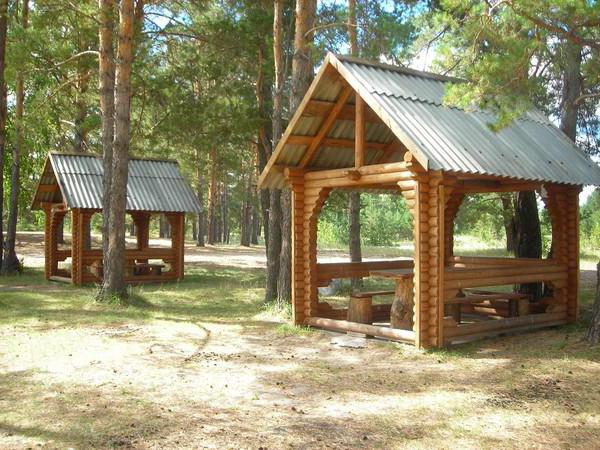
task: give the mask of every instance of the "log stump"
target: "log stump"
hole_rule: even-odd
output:
[[[394,300],[390,312],[390,326],[393,328],[399,328],[413,330],[414,290],[413,277],[411,276],[400,278],[396,280],[396,287]]]
[[[368,296],[351,296],[348,311],[348,321],[353,322],[367,324],[372,324],[373,321],[372,316],[372,297]]]

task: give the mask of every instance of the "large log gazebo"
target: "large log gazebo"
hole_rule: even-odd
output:
[[[45,277],[49,280],[70,282],[77,285],[102,281],[103,272],[102,264],[103,254],[100,244],[94,248],[90,234],[90,226],[93,215],[102,212],[103,172],[102,159],[96,155],[81,153],[51,153],[47,159],[37,187],[32,205],[33,210],[43,210],[45,214]],[[130,158],[128,170],[127,199],[126,213],[130,215],[134,225],[136,240],[134,248],[125,248],[125,281],[131,283],[158,282],[184,279],[185,212],[198,213],[201,205],[181,174],[177,162],[166,160]],[[152,215],[164,214],[171,227],[171,247],[151,247],[149,243],[150,220]],[[67,214],[71,214],[71,248],[59,248],[58,233]],[[71,260],[70,267],[59,268],[59,262]]]
[[[578,238],[578,195],[583,184],[600,185],[600,169],[539,111],[531,111],[500,132],[493,132],[488,125],[495,121],[493,114],[480,110],[468,111],[442,105],[446,84],[461,81],[443,76],[329,54],[286,130],[259,180],[261,188],[291,188],[293,195],[293,269],[293,322],[332,330],[356,332],[414,344],[419,347],[435,347],[503,333],[564,324],[575,321],[578,313],[579,247]],[[380,191],[402,194],[413,217],[415,259],[353,263],[317,263],[317,223],[320,210],[333,189]],[[536,191],[545,203],[551,220],[553,251],[550,259],[475,257],[454,256],[453,223],[464,196],[473,193],[512,192]],[[372,298],[389,292],[355,292],[349,300],[349,308],[336,308],[318,299],[318,289],[336,278],[383,276],[397,281],[393,304],[372,304]],[[501,287],[534,282],[545,283],[547,296],[537,300]]]

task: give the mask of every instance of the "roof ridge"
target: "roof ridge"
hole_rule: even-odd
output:
[[[98,159],[102,159],[102,155],[94,154],[96,153],[86,152],[60,151],[51,151],[49,155],[67,156],[88,157],[93,157]],[[155,157],[142,157],[130,156],[128,160],[139,161],[145,161],[158,162],[171,163],[179,165],[179,161],[172,159],[168,158],[164,159]]]
[[[374,94],[385,97],[411,101],[430,105],[443,107],[467,113],[473,113],[492,114],[492,112],[477,107],[473,109],[464,108],[454,105],[447,105],[442,102],[440,102],[430,99],[422,98],[415,95],[405,95],[383,92],[372,91]],[[534,107],[530,110],[526,111],[514,120],[517,121],[525,121],[537,123],[544,125],[552,125],[550,121],[541,111]],[[528,113],[536,113],[534,112],[542,113],[542,118],[539,119]]]
[[[335,57],[342,62],[347,62],[375,67],[386,70],[394,71],[419,77],[427,78],[442,82],[462,83],[466,82],[466,80],[456,77],[434,73],[435,72],[422,71],[402,66],[388,64],[348,55],[339,55],[335,54]]]

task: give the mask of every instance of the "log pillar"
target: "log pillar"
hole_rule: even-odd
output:
[[[150,217],[150,213],[142,212],[136,212],[131,214],[131,216],[135,226],[137,249],[140,250],[147,249],[149,246],[149,235]],[[148,259],[142,258],[137,261],[140,263],[148,263]]]
[[[58,268],[58,260],[56,254],[58,250],[58,231],[68,210],[62,205],[44,204],[44,211],[46,216],[45,229],[45,278],[48,279],[52,276],[57,274]]]
[[[318,299],[316,271],[317,254],[317,225],[319,213],[331,189],[320,187],[312,187],[305,182],[304,171],[300,170],[286,169],[285,175],[292,189],[292,294],[293,320],[295,324],[299,325],[303,324],[306,318],[316,315]]]
[[[48,280],[52,275],[52,267],[53,263],[56,240],[52,238],[53,234],[52,211],[52,204],[43,204],[43,210],[45,214],[45,243],[44,247],[45,255],[45,279]]]
[[[439,346],[443,346],[444,292],[444,251],[446,246],[444,233],[446,201],[448,197],[442,172],[435,172],[431,171],[427,173],[415,173],[411,183],[404,182],[398,183],[413,215],[414,255],[414,302],[413,329],[415,333],[415,345],[423,348]]]
[[[567,319],[573,323],[577,321],[579,312],[578,303],[579,269],[579,194],[581,191],[581,186],[569,186],[565,193],[566,201],[566,226],[567,230],[566,257],[568,277],[567,284]]]
[[[554,289],[554,296],[561,303],[566,304],[567,318],[570,322],[576,322],[578,315],[579,256],[579,201],[578,197],[581,190],[581,186],[575,186],[555,184],[548,184],[544,186],[548,196],[544,199],[547,206],[552,228],[552,240],[553,256],[558,262],[567,266],[567,283],[566,288]]]
[[[82,263],[83,249],[85,242],[85,231],[82,210],[77,208],[71,210],[72,214],[71,223],[71,279],[72,284],[81,285],[83,282],[83,267]]]
[[[171,236],[173,255],[174,253],[173,263],[174,267],[171,269],[174,271],[177,280],[182,280],[184,276],[184,257],[185,235],[185,218],[184,213],[175,213],[166,215],[171,227]]]

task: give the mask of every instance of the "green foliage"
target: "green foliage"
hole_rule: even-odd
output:
[[[361,239],[363,244],[374,246],[388,246],[412,238],[412,218],[401,196],[388,194],[370,194],[362,193],[361,198]],[[319,222],[319,243],[320,247],[333,248],[348,244],[348,193],[340,191],[334,191],[330,196],[320,215]]]
[[[565,87],[565,70],[571,65],[568,55],[574,45],[582,51],[581,79],[582,83],[582,96],[579,101],[577,142],[589,153],[597,153],[600,148],[600,131],[597,110],[600,98],[598,94],[600,30],[597,24],[600,19],[600,10],[596,1],[562,0],[550,4],[546,0],[495,2],[475,2],[468,0],[442,0],[423,24],[425,29],[417,43],[423,48],[434,47],[436,54],[434,69],[458,76],[469,81],[449,87],[445,100],[447,104],[465,108],[484,107],[496,113],[496,118],[489,121],[493,129],[504,127],[533,106],[538,107],[548,115],[560,119],[563,113],[562,94]]]
[[[594,249],[600,249],[600,190],[596,189],[589,197],[586,202],[581,208],[580,213],[580,231],[582,243],[587,247]]]

